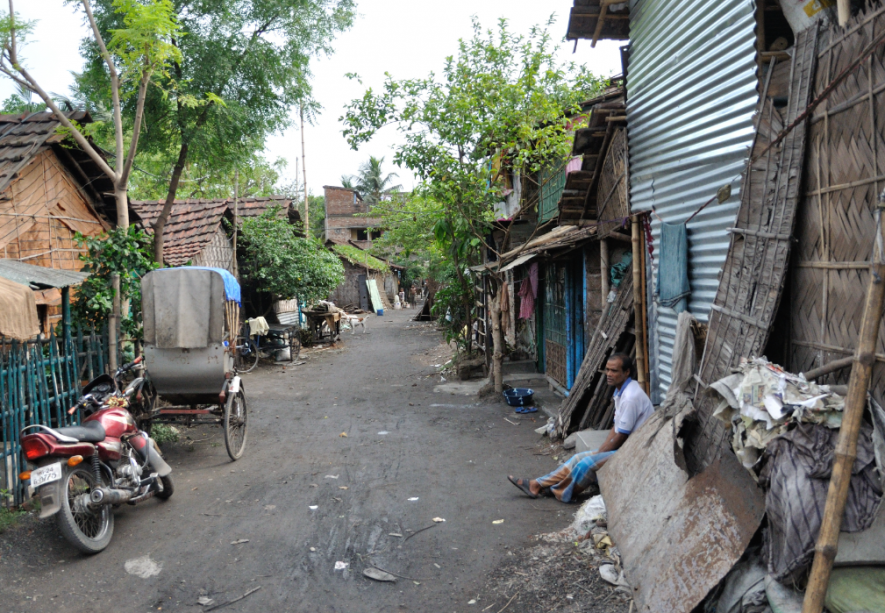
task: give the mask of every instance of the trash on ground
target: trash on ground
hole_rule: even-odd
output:
[[[310,510],[314,510],[318,509],[318,505],[312,505],[308,507]]]
[[[339,475],[326,475],[324,478],[334,479],[338,479],[339,477]]]
[[[348,437],[347,433],[345,432],[341,432],[343,433],[339,434],[339,437],[344,437],[344,438]]]
[[[403,535],[398,533],[388,533],[388,536],[402,538]]]
[[[335,570],[342,570],[347,568],[348,567],[348,563],[341,561],[336,561],[334,567]]]
[[[396,578],[394,575],[373,567],[368,567],[363,570],[363,575],[376,581],[396,583]]]
[[[498,519],[500,520],[495,520],[491,523],[496,524],[500,524],[504,523],[504,519]]]
[[[214,605],[216,601],[214,599],[204,596],[200,596],[198,599],[197,604],[201,605],[202,606],[209,606]]]
[[[624,577],[623,570],[619,571],[611,564],[604,564],[599,567],[599,571],[600,577],[608,583],[620,587],[625,587],[629,589],[631,587]]]
[[[380,431],[376,434],[384,436],[390,433],[387,431]]]
[[[235,545],[244,544],[249,542],[249,539],[239,539],[231,542],[231,545]]]
[[[348,486],[339,486],[339,488],[337,489],[343,490],[347,490],[349,489]]]
[[[431,520],[437,523],[445,522],[446,521],[444,518],[436,517]]]
[[[419,499],[419,497],[412,497],[407,499],[409,500],[407,501],[418,501]]]

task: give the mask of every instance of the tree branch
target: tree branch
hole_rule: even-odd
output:
[[[119,181],[124,175],[124,162],[122,116],[120,93],[120,78],[100,32],[93,13],[90,0],[81,0],[94,36],[99,48],[101,56],[109,68],[115,131],[115,140],[116,164],[115,182]]]
[[[58,107],[49,95],[23,67],[18,62],[15,36],[13,0],[9,0],[10,16],[13,26],[11,30],[10,42],[6,49],[9,55],[10,69],[3,67],[2,72],[18,83],[25,86],[40,96],[62,125],[70,131],[74,139],[85,153],[115,182],[120,178],[110,167],[97,150]],[[21,74],[21,80],[14,75],[13,70]]]

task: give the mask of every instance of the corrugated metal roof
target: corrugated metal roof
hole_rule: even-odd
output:
[[[574,0],[574,5],[571,9],[568,23],[567,40],[586,39],[592,39],[601,11],[601,0]],[[624,40],[628,38],[628,22],[626,18],[628,14],[627,1],[609,5],[607,9],[607,15],[604,19],[600,34],[600,39],[607,39]]]
[[[739,201],[739,177],[745,164],[753,134],[752,117],[757,100],[754,2],[750,0],[688,0],[676,3],[665,0],[632,0],[630,11],[631,37],[627,107],[630,160],[631,207],[635,211],[646,211],[654,207],[661,218],[668,223],[681,223],[728,182],[733,186],[733,196],[722,205],[711,205],[694,218],[688,226],[690,279],[692,290],[689,309],[696,318],[706,322],[718,285],[718,275],[730,246],[727,230],[733,223]],[[670,384],[670,370],[677,315],[672,309],[652,308],[652,375],[660,395]],[[653,215],[652,228],[656,247],[660,239],[660,221]]]
[[[0,276],[8,280],[40,289],[51,288],[64,288],[82,283],[89,275],[85,273],[37,266],[10,259],[0,259]]]

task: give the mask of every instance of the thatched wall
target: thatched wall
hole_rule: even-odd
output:
[[[804,371],[853,354],[857,345],[875,231],[874,213],[878,195],[885,187],[885,47],[880,45],[816,110],[810,122],[805,172],[807,179],[796,228],[792,266],[790,335],[788,351],[791,371]],[[885,8],[880,7],[853,18],[844,34],[835,27],[821,37],[815,95],[859,56],[874,38],[885,32]],[[885,382],[885,331],[882,327],[871,384],[881,390]],[[846,383],[851,369],[843,369],[824,379],[828,382]]]

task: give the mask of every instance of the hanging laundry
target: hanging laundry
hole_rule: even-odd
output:
[[[664,307],[673,309],[678,313],[687,310],[688,298],[691,292],[688,275],[688,255],[687,232],[685,224],[677,224],[661,223],[661,235],[660,256],[658,266],[657,291],[660,303]]]
[[[520,302],[519,319],[528,319],[533,315],[535,304],[535,297],[533,294],[533,288],[530,276],[523,279],[518,295],[520,296]]]

